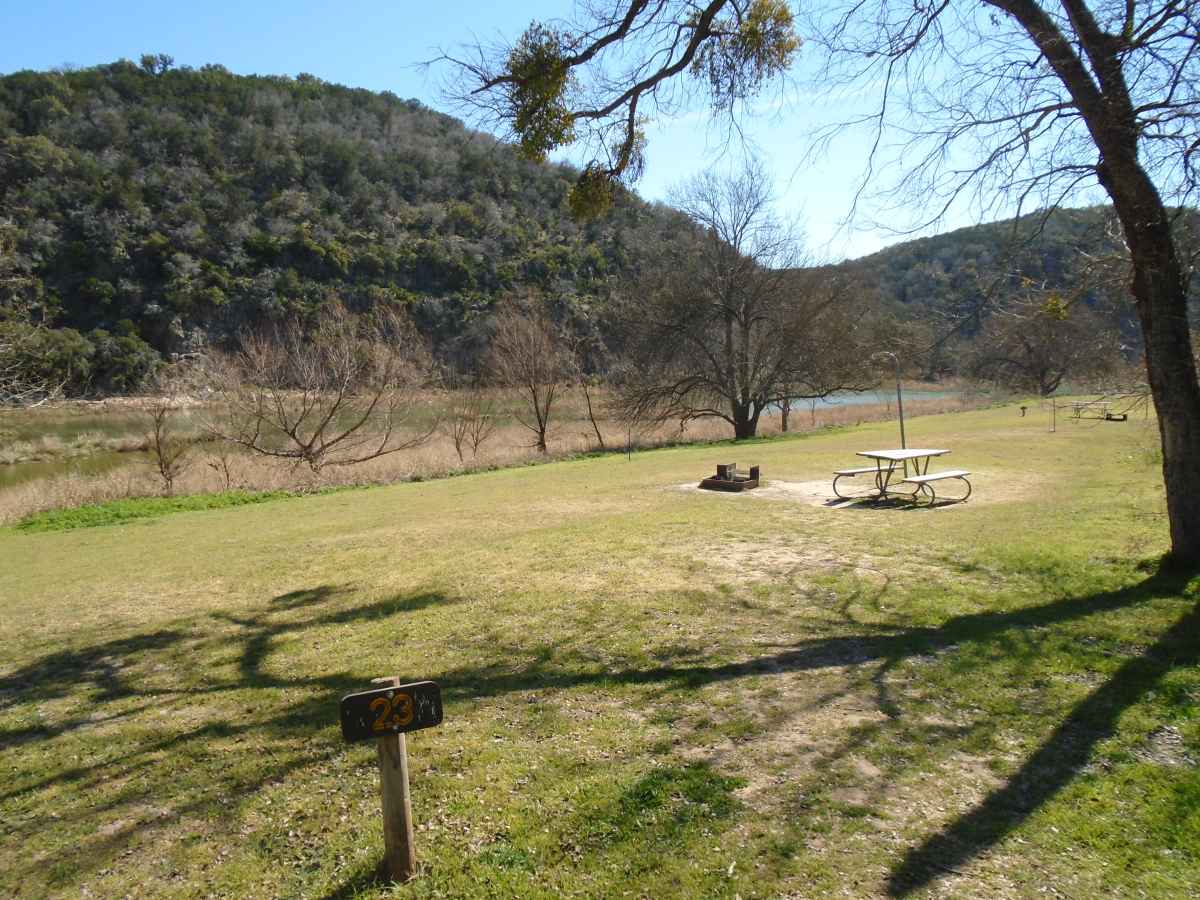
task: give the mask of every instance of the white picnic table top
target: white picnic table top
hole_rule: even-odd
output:
[[[947,449],[917,448],[909,448],[907,449],[896,449],[861,451],[856,454],[858,455],[874,459],[898,462],[916,458],[932,457],[946,454],[951,451]]]

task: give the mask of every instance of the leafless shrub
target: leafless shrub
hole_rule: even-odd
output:
[[[442,425],[442,430],[451,441],[460,462],[464,462],[464,450],[469,447],[473,458],[477,456],[483,443],[492,436],[496,428],[496,404],[494,398],[481,385],[474,385],[453,392]]]
[[[611,364],[610,354],[603,340],[596,334],[571,337],[566,348],[567,362],[571,369],[573,380],[584,400],[587,417],[600,449],[605,451],[606,443],[598,421],[598,414],[600,409],[599,396],[605,386],[602,374]]]
[[[180,422],[181,410],[188,405],[194,372],[188,365],[175,365],[160,371],[152,385],[152,395],[139,407],[146,422],[145,446],[155,473],[161,481],[164,495],[169,496],[174,493],[175,483],[189,466],[196,435],[185,431]]]
[[[228,491],[232,489],[235,483],[233,462],[236,455],[232,445],[223,439],[213,439],[211,443],[208,457],[205,461],[205,466],[215,473],[221,480],[223,490]]]
[[[179,433],[175,419],[177,408],[170,397],[161,397],[148,407],[146,413],[150,423],[150,429],[147,437],[152,463],[163,484],[163,493],[168,496],[173,494],[175,481],[190,464],[189,455],[192,444]]]
[[[357,318],[337,303],[321,313],[312,329],[295,320],[243,337],[237,352],[214,360],[209,377],[222,415],[214,418],[209,427],[215,436],[261,455],[306,465],[314,474],[329,466],[349,466],[414,447],[428,439],[438,425],[431,413],[420,422],[413,412],[415,390],[430,377],[431,366],[427,352],[407,316],[381,309]]]
[[[29,408],[50,402],[61,396],[62,385],[51,383],[43,378],[30,377],[15,338],[0,332],[0,408],[7,407]]]

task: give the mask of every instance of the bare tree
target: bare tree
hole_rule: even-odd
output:
[[[868,387],[871,382],[856,337],[859,308],[845,282],[831,270],[801,270],[797,233],[773,216],[766,174],[759,165],[751,165],[742,175],[726,179],[707,174],[689,181],[673,200],[697,224],[696,240],[674,260],[641,280],[621,306],[627,333],[624,345],[631,364],[617,391],[617,404],[624,418],[638,421],[717,417],[732,425],[737,440],[755,436],[761,414],[771,405],[806,397],[822,397],[840,389]]]
[[[602,433],[599,427],[596,411],[598,404],[594,396],[601,385],[599,376],[580,371],[577,377],[577,384],[584,398],[586,411],[600,450],[606,450],[606,444]]]
[[[464,461],[465,449],[469,447],[473,457],[477,455],[480,447],[493,434],[496,427],[496,406],[494,398],[484,387],[477,383],[453,391],[450,397],[446,414],[442,426],[443,430],[451,440],[460,461]]]
[[[976,5],[941,0],[899,4],[882,0],[813,3],[804,28],[827,62],[819,83],[827,89],[846,84],[878,90],[879,104],[858,122],[873,129],[866,183],[882,170],[900,172],[907,197],[933,203],[934,218],[959,198],[973,198],[981,212],[1030,201],[1049,209],[1098,184],[1114,204],[1131,257],[1130,282],[1141,322],[1149,382],[1158,413],[1173,562],[1200,565],[1200,392],[1188,321],[1189,260],[1172,235],[1172,210],[1195,200],[1200,169],[1200,7],[1197,0],[1058,0],[984,0]],[[586,168],[576,192],[604,196],[614,179],[638,174],[642,103],[665,97],[690,74],[708,77],[715,107],[743,98],[790,63],[798,44],[791,14],[780,0],[715,0],[709,3],[633,0],[620,4],[586,4],[581,22],[534,25],[510,48],[477,48],[473,56],[455,59],[468,85],[463,98],[509,124],[531,156],[579,138],[590,139],[595,161]],[[898,137],[897,167],[885,165],[882,152]],[[585,213],[598,204],[575,203]]]
[[[432,417],[421,423],[412,415],[416,390],[430,377],[429,357],[407,317],[380,308],[365,316],[354,316],[337,303],[321,313],[311,329],[296,320],[244,336],[236,353],[216,359],[211,372],[218,414],[209,425],[213,435],[263,455],[307,465],[315,474],[328,466],[352,465],[417,446],[426,440],[438,424]]]
[[[597,334],[571,336],[567,347],[568,361],[573,371],[573,379],[584,400],[586,411],[600,450],[606,450],[606,444],[598,422],[597,410],[601,405],[601,398],[598,393],[604,385],[604,374],[611,361],[611,355],[603,339]]]
[[[234,485],[234,470],[235,446],[225,440],[214,436],[210,442],[209,455],[204,464],[221,478],[222,487],[226,491],[230,491]]]
[[[1056,292],[1030,285],[1023,297],[1011,301],[991,315],[975,341],[971,367],[974,373],[1017,388],[1036,390],[1043,397],[1053,394],[1066,378],[1094,378],[1118,372],[1121,362],[1118,335],[1077,297],[1073,301]]]
[[[518,421],[535,435],[535,446],[541,452],[547,452],[547,438],[556,402],[571,376],[573,367],[566,340],[562,337],[540,304],[528,298],[525,302],[507,301],[497,314],[488,359],[488,368],[493,380],[500,385],[516,391],[522,400],[522,411],[517,414]]]
[[[181,426],[181,417],[190,397],[202,380],[202,373],[190,363],[177,363],[159,370],[150,386],[151,394],[142,408],[147,428],[146,440],[152,466],[163,484],[163,492],[167,497],[173,494],[176,480],[184,473],[192,461],[192,454],[198,436],[193,429],[191,434]]]
[[[60,394],[60,387],[52,385],[43,379],[30,378],[15,348],[0,338],[0,407],[28,407],[41,405],[52,400]]]
[[[470,445],[473,457],[478,455],[479,450],[483,443],[491,437],[496,429],[497,419],[495,412],[495,401],[491,396],[485,393],[483,388],[476,388],[478,400],[475,404],[473,413],[469,419],[466,431],[466,438]]]

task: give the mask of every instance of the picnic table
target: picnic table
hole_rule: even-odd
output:
[[[860,451],[857,455],[873,460],[874,466],[838,470],[834,472],[833,489],[838,499],[861,499],[853,495],[842,494],[838,489],[839,480],[866,475],[873,476],[875,490],[872,499],[881,500],[891,496],[899,496],[918,502],[925,498],[931,507],[937,500],[935,483],[945,480],[959,480],[966,488],[966,495],[952,500],[964,501],[970,496],[971,487],[967,477],[971,472],[964,470],[949,470],[929,472],[931,459],[950,453],[949,449],[935,448],[903,448],[895,449]]]
[[[1105,400],[1094,400],[1090,401],[1072,401],[1071,406],[1073,418],[1096,418],[1105,419],[1109,417],[1110,411],[1110,403]]]

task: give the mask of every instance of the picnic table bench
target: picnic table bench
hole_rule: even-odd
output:
[[[1071,401],[1072,418],[1095,418],[1107,421],[1114,421],[1123,422],[1128,420],[1128,406],[1125,411],[1117,412],[1112,411],[1113,402],[1107,400],[1096,400],[1092,401]]]
[[[933,484],[939,481],[950,479],[959,479],[966,487],[966,494],[958,498],[954,498],[955,502],[963,502],[971,496],[971,486],[967,477],[972,473],[966,470],[946,470],[927,474],[910,476],[902,479],[903,482],[917,484],[919,492],[928,492],[930,506],[935,505],[937,498]]]

